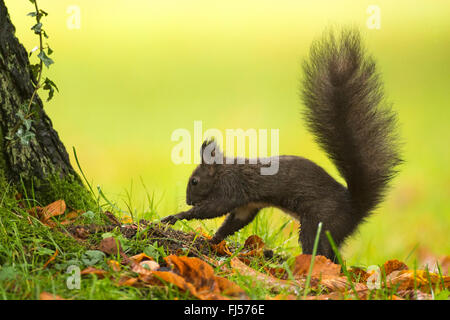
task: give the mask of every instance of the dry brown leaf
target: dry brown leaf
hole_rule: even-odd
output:
[[[122,264],[128,264],[132,263],[132,262],[128,256],[124,253],[121,245],[119,240],[117,240],[113,237],[109,237],[104,239],[100,242],[98,249],[106,254],[111,255],[115,255],[119,254],[121,256],[122,260]]]
[[[104,270],[95,268],[95,267],[90,266],[81,271],[80,274],[83,275],[93,274],[95,275],[100,279],[104,278],[105,276],[108,272]]]
[[[80,214],[84,212],[81,211],[72,211],[68,213],[65,216],[66,219],[69,220],[73,220],[77,219],[80,215]]]
[[[311,275],[313,277],[325,279],[324,278],[336,277],[340,276],[341,266],[332,262],[332,261],[323,256],[315,256],[313,269]],[[295,261],[293,273],[294,277],[300,276],[304,276],[308,275],[310,267],[312,255],[302,254],[297,256]]]
[[[269,267],[264,267],[264,269],[266,272],[268,274],[276,278],[286,280],[288,276],[288,274],[284,268],[279,267],[275,268]]]
[[[214,251],[216,253],[223,256],[231,256],[232,254],[227,245],[224,239],[220,243],[212,245],[212,248]]]
[[[134,277],[123,276],[118,280],[117,285],[122,286],[133,286],[137,283],[139,279]]]
[[[160,266],[157,262],[150,260],[144,260],[146,261],[142,261],[139,263],[133,263],[132,266],[132,271],[137,273],[142,276],[147,276],[152,274],[152,272],[157,270],[161,267]]]
[[[43,222],[45,222],[52,217],[58,216],[64,214],[64,213],[66,209],[66,204],[64,200],[57,200],[38,211],[39,219]]]
[[[172,255],[164,258],[168,265],[172,267],[175,273],[183,278],[188,286],[184,285],[192,294],[200,299],[208,300],[227,299],[229,299],[223,295],[239,298],[245,297],[244,291],[235,284],[227,279],[216,276],[212,267],[204,261],[198,258],[192,257],[178,256]],[[179,278],[176,285],[181,288],[179,282]],[[161,272],[155,271],[156,275]],[[192,288],[196,289],[193,292]]]
[[[149,256],[144,253],[140,253],[140,254],[135,255],[129,258],[132,261],[136,263],[140,263],[141,261],[148,260],[154,261],[154,259],[153,258]]]
[[[401,271],[395,271],[390,274],[386,277],[386,280],[388,287],[395,287],[399,290],[409,290],[415,288],[427,293],[430,292],[430,284],[433,289],[437,286],[442,289],[446,289],[450,288],[450,276],[444,276],[441,278],[438,274],[432,273],[428,273],[423,270],[403,270]],[[442,282],[445,284],[442,286]]]
[[[299,288],[303,288],[305,283],[303,280],[287,281],[289,280],[282,280],[266,274],[259,272],[245,264],[238,258],[233,258],[230,262],[232,269],[236,272],[242,275],[251,276],[249,277],[261,282],[275,291],[281,291],[282,289],[286,290],[291,293],[298,294],[299,292]]]
[[[250,235],[246,240],[243,247],[249,250],[259,249],[263,249],[265,245],[264,241],[258,236],[256,235]]]
[[[340,276],[342,277],[330,277],[322,279],[321,278],[320,284],[326,287],[328,290],[333,291],[337,291],[344,292],[349,291],[352,289],[352,285],[349,282],[348,278],[344,276]],[[353,283],[353,287],[355,288],[356,292],[362,292],[367,290],[367,286],[365,284],[361,283]]]
[[[113,237],[109,237],[104,239],[100,242],[98,249],[106,254],[111,255],[117,255],[117,253],[123,252],[120,242]]]
[[[385,262],[383,266],[386,275],[388,275],[394,271],[404,270],[408,270],[408,266],[404,263],[398,260],[390,260],[386,262]]]
[[[414,290],[412,289],[410,290],[403,290],[397,291],[398,299],[394,299],[397,300],[404,300],[406,299],[411,300],[433,300],[433,298],[430,294],[422,292],[418,290]]]
[[[348,272],[353,280],[353,281],[361,283],[367,283],[367,282],[369,278],[373,273],[368,272],[361,268],[355,267],[351,267],[353,268],[348,269]]]
[[[426,248],[420,248],[418,253],[420,265],[421,265],[423,270],[428,268],[429,272],[438,273],[440,267],[442,275],[446,275],[446,276],[450,275],[450,255],[438,256],[435,255]],[[439,264],[439,269],[438,267]]]
[[[41,292],[39,298],[41,300],[67,300],[60,296],[46,292]]]

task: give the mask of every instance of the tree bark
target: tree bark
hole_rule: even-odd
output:
[[[22,126],[21,121],[17,114],[20,108],[28,104],[32,96],[34,89],[27,51],[15,36],[15,28],[11,22],[4,0],[0,0],[0,174],[20,188],[23,184],[28,188],[32,187],[37,198],[42,193],[48,194],[48,180],[50,176],[57,176],[63,179],[69,178],[80,186],[82,182],[70,163],[68,154],[56,131],[52,128],[52,123],[43,108],[42,100],[35,94],[31,130],[34,135],[28,144],[21,143],[20,139],[14,139],[17,128]],[[5,139],[13,136],[12,140]]]

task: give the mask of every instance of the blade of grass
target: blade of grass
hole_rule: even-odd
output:
[[[346,276],[355,295],[355,298],[359,300],[359,296],[358,295],[355,287],[350,275],[347,270],[346,266],[341,257],[338,249],[332,237],[330,232],[327,230],[325,233],[336,256],[344,274]]]
[[[96,197],[91,185],[87,179],[82,169],[78,159],[75,147],[73,147],[73,152],[76,163],[85,181],[88,186],[89,189],[94,197],[94,198]]]
[[[311,278],[312,271],[314,266],[314,262],[316,254],[319,241],[320,235],[322,228],[322,223],[321,221],[318,225],[318,226],[314,243],[310,266],[309,269],[304,290],[303,298],[306,299],[307,294],[309,293],[309,289]]]

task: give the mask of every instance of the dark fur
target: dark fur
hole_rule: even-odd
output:
[[[252,221],[260,209],[269,206],[277,207],[290,214],[301,222],[300,242],[304,253],[311,253],[318,223],[322,221],[324,230],[328,230],[339,247],[343,242],[382,200],[390,181],[396,173],[395,167],[401,162],[395,135],[396,116],[384,102],[382,84],[376,71],[373,59],[365,55],[359,33],[355,30],[343,30],[338,37],[331,31],[312,45],[309,61],[304,62],[304,77],[301,96],[306,107],[304,113],[308,127],[320,145],[334,163],[347,183],[347,188],[335,180],[323,169],[311,161],[297,156],[279,156],[279,172],[274,175],[260,175],[261,164],[206,164],[204,160],[192,174],[187,187],[187,203],[194,205],[190,210],[164,218],[162,222],[173,223],[179,219],[207,219],[229,214],[213,238],[213,242],[218,242],[237,231]],[[317,249],[319,254],[334,258],[334,254],[323,232]],[[202,155],[205,148],[216,142],[206,140],[201,149]],[[194,177],[198,183],[193,185]]]

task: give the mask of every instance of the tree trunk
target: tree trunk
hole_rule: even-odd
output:
[[[25,186],[25,192],[33,192],[34,196],[41,201],[49,201],[53,198],[61,195],[51,194],[54,188],[50,184],[51,177],[56,177],[65,181],[80,191],[81,181],[71,165],[68,154],[56,131],[52,128],[52,123],[43,108],[42,100],[36,94],[34,99],[32,121],[30,130],[34,135],[27,144],[20,141],[16,135],[17,130],[23,126],[22,121],[17,114],[20,108],[29,103],[34,90],[28,55],[25,49],[15,36],[15,28],[11,22],[4,0],[0,0],[0,173],[6,181],[11,182],[19,191]]]

